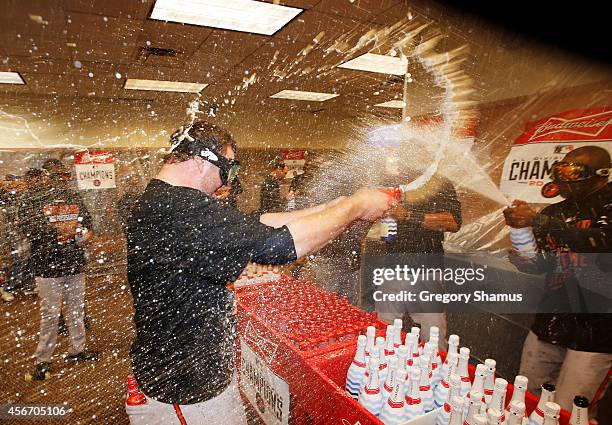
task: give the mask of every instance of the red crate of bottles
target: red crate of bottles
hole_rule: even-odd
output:
[[[291,396],[291,423],[317,425],[339,424],[346,425],[381,425],[380,421],[349,396],[344,389],[347,371],[356,351],[356,339],[359,334],[364,334],[367,326],[374,325],[377,329],[377,336],[384,336],[387,324],[376,317],[349,304],[347,300],[326,292],[311,282],[300,281],[287,276],[279,280],[240,288],[236,291],[238,302],[238,334],[267,364],[273,371],[288,383]],[[526,409],[529,415],[537,405],[538,399],[534,394],[526,393]],[[568,425],[569,413],[561,410],[560,425]],[[514,385],[508,384],[507,401],[511,399]],[[472,380],[476,368],[470,364],[469,371]],[[443,360],[446,353],[440,352]]]
[[[311,282],[297,280],[291,277],[286,276],[279,280],[258,284],[238,289],[237,293],[239,309],[264,326],[285,344],[306,357],[323,354],[328,351],[333,351],[348,345],[354,345],[358,334],[365,333],[367,326],[376,326],[378,336],[385,336],[387,323],[380,321],[375,314],[366,312],[351,305],[345,297],[341,297],[334,293],[328,293]]]
[[[309,423],[318,424],[335,423],[369,425],[382,425],[380,421],[347,394],[344,388],[347,372],[356,351],[356,346],[352,347],[345,347],[339,350],[307,359],[307,363],[314,373],[309,375],[312,380],[311,385],[318,390],[313,391],[308,399],[303,401],[304,409],[309,417]],[[526,393],[525,400],[527,414],[530,414],[536,408],[539,398],[530,393]],[[570,413],[561,409],[559,425],[568,425]],[[511,399],[514,385],[508,384],[506,398],[508,403]],[[471,380],[474,379],[475,368],[471,363],[468,367]],[[445,358],[446,353],[441,352],[441,358]],[[331,422],[329,418],[338,418]]]

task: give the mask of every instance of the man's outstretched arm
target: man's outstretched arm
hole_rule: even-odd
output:
[[[298,259],[308,255],[318,250],[337,237],[346,229],[349,224],[356,220],[362,220],[373,221],[379,218],[388,209],[392,206],[393,200],[387,195],[375,189],[368,189],[364,188],[352,195],[333,202],[330,206],[319,211],[294,219],[286,224],[293,238],[296,255]]]
[[[297,219],[321,212],[339,203],[347,197],[342,196],[329,202],[312,207],[289,212],[267,213],[260,215],[260,222],[264,224],[275,228],[279,228]]]

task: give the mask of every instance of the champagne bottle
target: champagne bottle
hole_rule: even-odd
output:
[[[573,406],[570,420],[568,425],[589,425],[588,416],[589,400],[585,397],[578,395],[573,399]]]

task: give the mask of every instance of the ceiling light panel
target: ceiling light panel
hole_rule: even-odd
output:
[[[405,102],[401,100],[393,100],[381,103],[380,103],[373,106],[392,108],[404,108],[405,106]]]
[[[127,79],[124,88],[134,90],[164,91],[175,92],[181,92],[198,93],[205,88],[207,84],[184,82],[165,81],[155,80],[131,79]]]
[[[20,74],[16,72],[0,72],[0,84],[25,84],[25,82],[22,78]]]
[[[337,67],[341,68],[394,75],[405,75],[407,70],[407,60],[402,58],[376,54],[366,53],[342,64]]]
[[[303,91],[289,90],[283,90],[271,96],[271,98],[284,99],[300,100],[309,101],[315,101],[320,102],[340,96],[338,94]]]
[[[300,13],[302,9],[250,0],[157,0],[151,14],[151,19],[189,24],[267,35],[273,35]]]

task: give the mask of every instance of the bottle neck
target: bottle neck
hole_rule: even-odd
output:
[[[501,389],[501,387],[496,387],[493,394],[491,401],[490,400],[489,406],[499,411],[499,412],[503,412],[505,407],[505,398],[506,388]]]
[[[542,425],[559,425],[558,418],[550,416],[545,416]]]
[[[481,401],[470,398],[470,403],[466,420],[467,423],[470,424],[474,421],[474,416],[480,413],[481,407]]]
[[[411,340],[406,346],[408,350],[408,357],[412,357],[416,349],[415,345]]]
[[[588,425],[588,408],[583,407],[579,407],[574,404],[572,411],[571,417],[568,425]]]
[[[430,384],[429,379],[429,369],[425,363],[424,361],[422,365],[421,363],[421,371],[420,378],[419,382],[421,386],[426,386]]]
[[[394,388],[396,369],[392,367],[391,367],[386,377],[385,383],[388,388]]]
[[[525,398],[526,388],[522,387],[514,386],[513,394],[511,399],[511,403],[513,401],[520,401],[524,403],[525,402]]]
[[[363,345],[359,345],[357,349],[357,351],[355,355],[355,360],[359,361],[360,362],[364,362],[365,360],[365,346]]]
[[[457,385],[453,383],[450,384],[450,389],[448,395],[448,400],[450,401],[455,396],[460,396],[460,383]]]
[[[463,377],[469,376],[468,369],[468,359],[463,357],[459,359],[458,371],[460,376]]]
[[[518,416],[518,415],[511,414],[508,418],[507,425],[522,425],[523,419],[523,418]]]
[[[367,383],[366,387],[369,389],[377,389],[380,387],[380,383],[379,376],[378,368],[374,369],[370,369]]]
[[[420,394],[420,380],[414,379],[411,378],[409,384],[409,393],[412,398],[418,398]]]
[[[394,352],[394,346],[393,339],[391,338],[387,338],[386,341],[385,348],[387,352]]]
[[[391,395],[391,400],[396,403],[402,401],[404,394],[403,387],[404,389],[404,384],[401,379],[397,379],[394,387],[393,392]]]
[[[552,402],[554,399],[554,392],[551,392],[543,388],[542,388],[540,400],[538,403],[538,408],[543,411],[544,411],[544,407],[547,402]]]
[[[452,407],[448,425],[462,425],[462,411],[458,409],[453,409]]]
[[[484,391],[485,375],[476,375],[473,383],[471,392],[478,392],[482,393]]]

